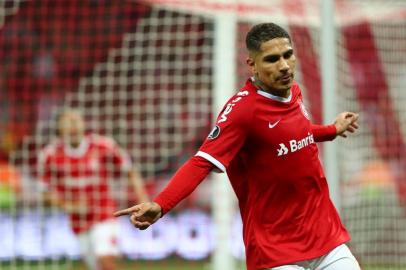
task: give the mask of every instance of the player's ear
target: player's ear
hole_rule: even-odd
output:
[[[255,74],[256,73],[255,62],[252,56],[248,56],[250,57],[247,57],[246,62],[250,69],[252,74]]]

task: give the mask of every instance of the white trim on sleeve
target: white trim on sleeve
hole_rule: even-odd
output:
[[[224,165],[216,159],[209,154],[206,153],[201,151],[198,151],[195,156],[199,156],[207,160],[217,167],[218,168],[223,172],[226,172],[226,169]]]

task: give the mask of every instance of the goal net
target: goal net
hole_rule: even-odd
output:
[[[211,119],[216,113],[213,107],[215,17],[232,11],[237,14],[235,71],[237,75],[236,90],[250,75],[245,63],[244,35],[253,24],[271,20],[286,28],[291,34],[298,63],[296,78],[302,88],[306,103],[315,123],[323,122],[322,103],[320,53],[320,15],[318,1],[291,1],[269,0],[254,4],[249,1],[169,1],[41,0],[9,0],[0,2],[0,105],[0,265],[0,269],[61,269],[72,264],[77,268],[81,257],[79,242],[67,213],[44,203],[43,170],[38,166],[40,154],[46,146],[54,142],[57,136],[57,115],[63,109],[72,108],[82,113],[87,134],[96,134],[112,139],[131,160],[131,167],[139,171],[150,197],[155,197],[181,164],[194,154],[211,129]],[[341,197],[341,215],[352,236],[349,245],[365,269],[401,269],[406,266],[406,105],[406,5],[403,0],[385,1],[337,0],[336,4],[337,24],[337,99],[335,105],[340,112],[346,110],[360,112],[360,129],[347,140],[338,139],[340,190],[331,190]],[[210,178],[171,214],[148,230],[141,232],[134,230],[126,219],[119,219],[120,234],[117,245],[124,259],[122,269],[141,266],[147,269],[164,269],[174,263],[178,269],[198,269],[203,266],[190,262],[197,260],[207,264],[216,244],[210,201],[215,193],[210,187]],[[137,203],[136,192],[124,175],[116,176],[115,163],[103,164],[108,173],[109,193],[120,208]],[[240,262],[244,257],[241,235],[241,222],[237,215],[232,221],[230,251]],[[161,263],[157,266],[148,262],[153,260]],[[64,171],[72,170],[68,162]]]

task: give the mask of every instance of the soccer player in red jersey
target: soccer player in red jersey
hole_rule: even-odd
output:
[[[132,223],[138,228],[145,229],[155,222],[195,189],[198,184],[214,169],[227,173],[238,200],[243,223],[243,235],[246,251],[247,270],[262,269],[292,270],[296,269],[327,270],[359,270],[359,264],[345,244],[350,238],[330,198],[326,179],[320,161],[316,142],[332,140],[338,135],[346,137],[346,132],[353,132],[357,127],[358,114],[347,112],[339,113],[333,125],[321,126],[312,124],[303,102],[301,91],[294,79],[295,57],[290,36],[284,29],[272,23],[255,25],[246,36],[246,43],[249,54],[247,63],[253,75],[240,90],[226,104],[217,119],[215,126],[195,156],[180,168],[166,188],[151,202],[144,203],[116,212],[116,216],[128,214]]]
[[[130,157],[111,139],[103,136],[93,134],[85,135],[85,122],[79,111],[68,109],[61,112],[57,118],[58,139],[46,146],[41,152],[39,158],[39,171],[45,184],[45,198],[51,205],[58,206],[69,214],[73,231],[78,235],[82,254],[90,270],[116,270],[115,261],[118,254],[117,239],[117,221],[110,215],[116,207],[116,202],[111,193],[109,180],[124,172],[136,191],[139,203],[148,200],[140,175],[131,165]]]

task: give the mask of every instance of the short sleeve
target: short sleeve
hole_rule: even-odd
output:
[[[107,148],[107,159],[112,161],[114,165],[117,170],[117,172],[125,172],[130,170],[131,166],[131,159],[128,153],[121,148],[113,139],[106,137],[98,135],[100,144]]]
[[[102,149],[103,156],[101,157],[106,164],[110,164],[114,165],[114,169],[115,173],[119,173],[129,171],[132,165],[131,159],[128,153],[121,148],[114,139],[96,134],[90,134],[90,140],[95,144]]]
[[[249,92],[247,91],[241,91],[232,98],[224,107],[220,113],[212,130],[195,156],[199,156],[209,161],[223,172],[225,172],[229,164],[239,151],[244,144],[247,137],[252,116],[253,107],[250,101]]]

